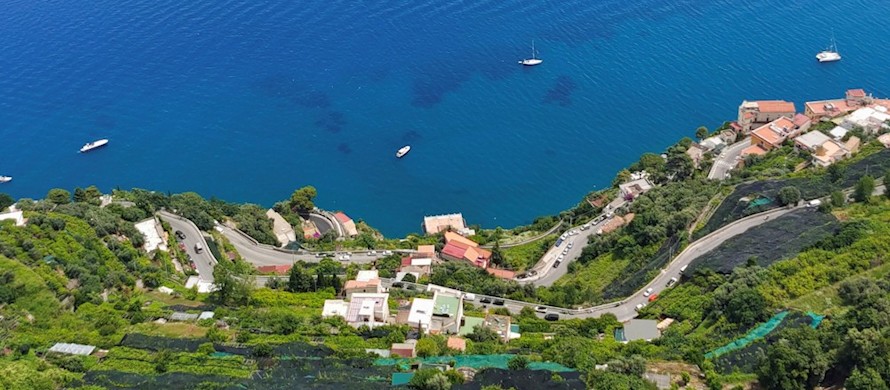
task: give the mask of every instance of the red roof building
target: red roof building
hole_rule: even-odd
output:
[[[267,266],[261,266],[256,269],[261,273],[274,273],[280,275],[287,274],[292,267],[292,265],[271,265]]]

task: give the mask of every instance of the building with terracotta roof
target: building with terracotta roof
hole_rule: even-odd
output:
[[[416,344],[416,340],[409,340],[404,343],[393,343],[390,350],[390,357],[412,358],[416,357],[415,350]]]
[[[458,351],[462,352],[466,350],[466,340],[459,337],[452,336],[447,339],[446,344],[447,348]]]
[[[467,227],[466,222],[461,213],[456,213],[452,214],[438,215],[424,217],[423,228],[426,234],[430,235],[434,235],[448,230],[455,231],[464,236],[470,236],[475,234],[475,231]]]
[[[334,215],[337,220],[343,228],[346,235],[351,237],[358,235],[358,232],[355,224],[353,220],[343,212],[338,212],[334,214]]]
[[[475,242],[450,231],[445,231],[445,240],[446,244],[443,248],[440,254],[443,259],[456,261],[465,260],[478,267],[483,268],[488,268],[491,252],[482,248]]]
[[[383,293],[383,288],[377,270],[363,270],[358,272],[356,279],[347,281],[343,287],[342,292],[347,299],[349,299],[356,293]]]
[[[805,115],[814,121],[830,120],[847,114],[861,107],[864,107],[876,101],[862,89],[852,89],[847,91],[844,99],[837,99],[814,101],[805,103]]]
[[[812,131],[795,139],[795,145],[800,148],[811,152],[814,165],[826,167],[836,162],[850,157],[858,149],[860,140],[856,137],[852,137],[845,143],[831,138],[820,132]]]
[[[508,270],[493,268],[487,268],[486,271],[490,274],[494,276],[502,279],[509,280],[514,279],[516,275],[516,272]]]
[[[743,101],[739,107],[738,118],[737,122],[741,130],[741,134],[747,134],[756,126],[771,122],[784,116],[790,118],[795,115],[796,110],[793,102],[789,102],[782,100],[763,100],[761,101]]]

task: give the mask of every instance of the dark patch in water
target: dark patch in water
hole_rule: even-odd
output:
[[[307,108],[326,108],[331,106],[331,102],[328,95],[310,86],[303,84],[296,80],[287,76],[281,75],[273,75],[261,79],[256,82],[255,87],[265,96],[282,99],[292,104]]]
[[[543,99],[544,104],[557,104],[563,107],[569,107],[572,103],[571,96],[576,87],[576,83],[568,76],[563,75],[558,77],[554,85],[546,93]]]
[[[469,79],[470,75],[470,71],[435,68],[424,70],[423,76],[414,80],[412,88],[413,96],[411,104],[416,107],[430,108],[440,103],[446,93],[451,92],[459,88],[461,84]]]
[[[402,134],[401,140],[404,142],[413,142],[422,139],[422,135],[416,131],[414,130],[410,130]]]
[[[315,121],[315,125],[320,128],[328,132],[333,133],[339,133],[342,129],[346,123],[345,119],[342,113],[337,111],[327,113],[322,117]]]
[[[344,154],[350,154],[352,151],[348,144],[344,143],[340,143],[337,148],[338,151]]]

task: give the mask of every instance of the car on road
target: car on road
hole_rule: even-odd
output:
[[[376,256],[377,254],[377,252],[372,250],[373,251],[368,251],[367,254],[369,256]]]
[[[568,246],[567,248],[565,248],[562,252],[563,255],[567,254],[569,250]]]
[[[652,302],[656,300],[658,298],[658,294],[653,294],[649,296],[648,301],[648,302]]]
[[[320,252],[315,254],[315,257],[320,258],[322,258],[326,256],[324,253],[320,253]]]
[[[558,260],[554,263],[553,268],[558,268],[561,263],[562,260],[560,259],[556,259]]]
[[[652,294],[653,290],[653,288],[648,288],[643,294],[644,297],[648,297]]]
[[[572,241],[568,243],[567,248],[570,249],[573,247],[573,241]]]
[[[544,319],[548,321],[556,321],[559,319],[559,315],[555,313],[549,313],[544,316]]]
[[[351,256],[347,254],[342,254],[344,255],[341,255],[337,258],[341,261],[346,261],[350,260]]]
[[[483,297],[478,301],[481,303],[490,303],[492,302],[491,298],[487,297]]]
[[[685,272],[688,266],[689,265],[683,265],[685,266],[681,267],[679,271],[681,274]]]
[[[547,309],[547,307],[543,306],[536,306],[535,309],[536,312],[541,313],[546,313]]]
[[[467,301],[474,301],[476,298],[475,294],[471,293],[464,293],[463,298]]]
[[[393,252],[389,250],[385,250],[380,253],[384,256],[392,255],[393,253]]]
[[[554,245],[556,247],[558,247],[563,243],[564,239],[560,238],[558,239],[557,240]]]
[[[562,240],[565,240],[568,236],[568,232],[564,233],[560,236],[561,241]]]
[[[176,230],[174,234],[179,240],[183,240],[187,237],[186,236],[182,231],[178,230]]]
[[[678,282],[678,278],[676,277],[672,277],[666,285],[666,287],[670,288]]]
[[[505,301],[502,299],[495,299],[493,302],[494,305],[503,306],[505,305]]]
[[[198,253],[203,253],[201,252],[205,249],[204,248],[201,242],[197,242],[194,247],[195,252]]]
[[[394,288],[401,288],[403,287],[403,283],[401,282],[394,282],[391,287]]]
[[[646,305],[645,303],[640,303],[635,306],[635,311],[639,311],[643,309]]]
[[[580,233],[577,230],[573,229],[569,231],[570,236],[571,235],[576,235]]]

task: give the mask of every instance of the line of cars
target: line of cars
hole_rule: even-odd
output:
[[[655,301],[658,297],[658,293],[654,292],[654,288],[650,287],[644,291],[643,296],[648,298],[648,303],[641,303],[636,305],[634,310],[639,311],[648,305],[646,304]],[[679,275],[670,278],[668,282],[666,283],[665,288],[668,289],[674,286],[679,282],[679,278],[687,269],[688,265],[683,265],[679,271]]]

